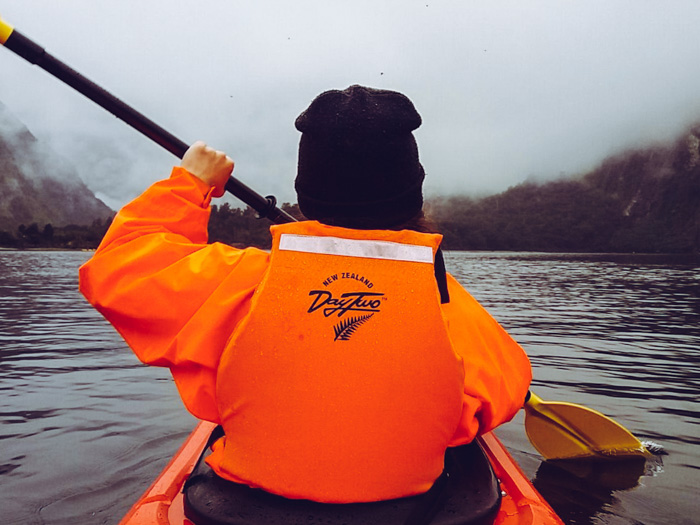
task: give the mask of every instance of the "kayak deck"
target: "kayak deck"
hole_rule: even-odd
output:
[[[215,425],[208,422],[200,422],[188,437],[156,480],[134,505],[121,521],[119,525],[193,525],[184,515],[184,502],[182,488],[203,450]],[[500,508],[493,523],[499,525],[558,524],[563,523],[533,486],[514,460],[492,432],[478,438],[480,445],[486,454],[499,481],[503,496]]]

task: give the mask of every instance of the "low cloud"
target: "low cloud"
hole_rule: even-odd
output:
[[[3,17],[47,50],[135,107],[188,143],[200,138],[234,156],[238,177],[263,195],[275,193],[280,201],[292,201],[298,136],[293,120],[319,92],[356,83],[402,91],[412,99],[425,122],[417,134],[428,194],[479,194],[501,191],[532,176],[549,177],[590,170],[608,155],[632,146],[672,138],[700,116],[700,48],[691,45],[700,26],[700,4],[692,0],[664,4],[622,0],[616,2],[498,1],[477,4],[454,1],[321,2],[317,1],[237,3],[209,0],[196,3],[66,0],[55,2],[25,0],[3,6]],[[109,205],[116,208],[165,175],[177,160],[41,70],[0,49],[0,99],[36,134],[75,164],[86,184]]]

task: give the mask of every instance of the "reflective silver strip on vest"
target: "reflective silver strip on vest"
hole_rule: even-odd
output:
[[[279,249],[287,251],[355,257],[426,263],[433,263],[433,249],[427,246],[412,245],[386,241],[349,239],[333,237],[321,237],[290,234],[282,234],[280,238]]]

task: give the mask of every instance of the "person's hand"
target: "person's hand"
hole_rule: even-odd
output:
[[[225,185],[233,170],[234,166],[234,161],[223,152],[213,149],[201,141],[197,141],[187,150],[181,161],[181,166],[190,173],[214,188],[213,197],[220,197],[224,195],[225,189]]]

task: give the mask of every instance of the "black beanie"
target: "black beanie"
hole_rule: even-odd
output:
[[[424,171],[419,161],[417,145],[412,132],[421,125],[421,118],[408,98],[397,92],[368,88],[355,85],[342,91],[334,90],[321,93],[296,120],[295,125],[302,134],[299,147],[298,171],[295,183],[300,209],[306,218],[330,222],[335,225],[353,228],[389,228],[411,219],[421,211],[423,202],[422,189]]]

